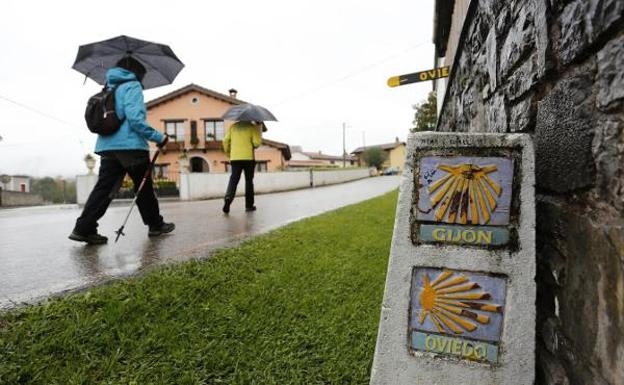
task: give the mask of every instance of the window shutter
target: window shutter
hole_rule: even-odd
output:
[[[195,120],[191,120],[190,125],[191,133],[191,144],[195,144],[195,145],[199,143],[199,139],[197,135],[197,123]]]

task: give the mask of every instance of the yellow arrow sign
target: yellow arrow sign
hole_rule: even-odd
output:
[[[446,67],[441,67],[423,71],[408,74],[391,77],[388,79],[387,83],[389,87],[395,87],[403,85],[412,83],[425,81],[448,77],[449,75],[449,66],[444,66]]]

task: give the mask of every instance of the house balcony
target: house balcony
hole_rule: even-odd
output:
[[[164,149],[167,151],[182,151],[184,148],[184,142],[173,142],[171,141],[166,144]]]
[[[207,150],[221,150],[223,147],[223,142],[221,141],[206,141],[204,147]]]
[[[167,143],[165,147],[165,151],[173,151],[194,150],[222,150],[223,146],[223,141],[201,141],[196,144],[192,144],[181,142],[171,142]]]

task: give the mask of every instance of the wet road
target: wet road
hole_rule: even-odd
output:
[[[67,239],[80,210],[77,206],[45,207],[0,210],[0,308],[12,307],[24,302],[31,302],[47,296],[101,283],[111,279],[134,274],[150,266],[204,256],[211,250],[228,245],[297,220],[381,195],[398,187],[399,178],[386,176],[361,180],[339,185],[256,196],[257,212],[249,213],[244,212],[244,199],[238,198],[234,201],[229,217],[221,213],[222,200],[187,202],[161,202],[161,211],[166,221],[176,222],[176,229],[172,234],[149,239],[136,207],[125,229],[126,236],[114,244],[114,231],[118,229],[127,213],[128,206],[111,206],[100,222],[99,232],[109,237],[109,244],[101,246],[87,246]]]

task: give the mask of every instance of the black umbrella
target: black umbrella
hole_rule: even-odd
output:
[[[248,103],[233,106],[228,109],[221,118],[225,120],[238,121],[256,121],[260,122],[265,121],[277,121],[274,115],[268,110],[261,106]]]
[[[169,46],[141,40],[122,35],[111,39],[80,46],[72,68],[92,79],[99,84],[104,85],[106,71],[114,66],[122,57],[131,56],[143,64],[147,71],[142,82],[144,89],[153,88],[164,85],[171,84],[184,65],[177,57]]]

